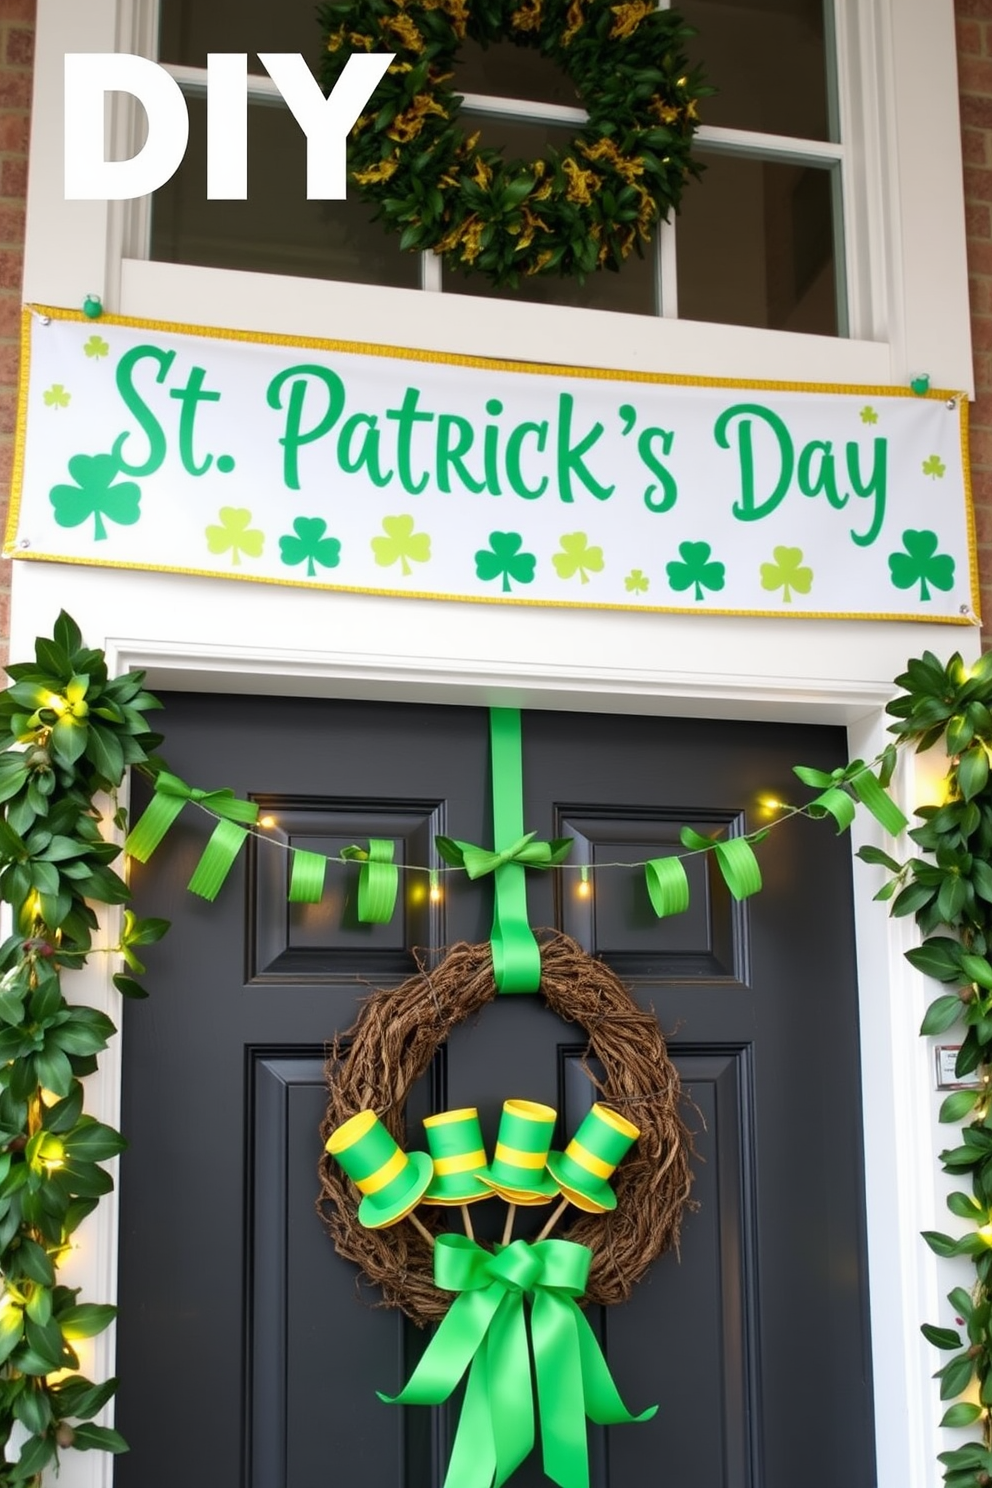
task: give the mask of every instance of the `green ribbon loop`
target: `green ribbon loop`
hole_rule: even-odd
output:
[[[388,923],[394,912],[398,888],[398,868],[393,862],[395,845],[392,840],[370,838],[368,850],[355,846],[342,849],[340,857],[361,862],[359,878],[357,914],[360,923]]]
[[[682,860],[674,855],[648,861],[645,865],[645,877],[648,894],[656,915],[661,918],[684,912],[689,907],[690,893],[688,880]]]
[[[462,1235],[439,1235],[434,1247],[435,1284],[458,1294],[402,1393],[380,1398],[390,1403],[437,1405],[448,1399],[468,1369],[469,1376],[444,1488],[500,1488],[534,1448],[535,1416],[531,1392],[530,1355],[533,1351],[544,1472],[560,1488],[589,1488],[586,1418],[603,1425],[650,1420],[657,1406],[633,1416],[624,1406],[592,1329],[575,1302],[585,1290],[592,1253],[585,1247],[563,1240],[518,1241],[492,1254]],[[530,1302],[530,1351],[525,1302]]]
[[[831,786],[814,799],[806,808],[810,816],[815,819],[828,814],[832,816],[837,824],[838,835],[849,828],[856,815],[856,806],[850,795],[839,787]]]
[[[540,952],[527,918],[525,867],[548,868],[564,861],[571,849],[573,839],[556,839],[549,842],[536,841],[534,832],[524,834],[521,729],[520,711],[516,709],[494,708],[490,710],[494,852],[440,835],[435,839],[438,852],[449,865],[463,867],[472,880],[491,872],[494,876],[494,919],[491,937],[495,982],[500,993],[533,992],[539,990],[541,973]]]
[[[186,803],[200,805],[209,813],[220,818],[188,885],[190,891],[210,900],[215,898],[248,835],[245,825],[256,823],[259,809],[257,804],[236,797],[230,788],[206,791],[190,786],[170,772],[160,771],[155,780],[155,792],[147,808],[125,841],[125,851],[139,861],[146,863]]]
[[[323,855],[302,849],[293,849],[291,875],[288,900],[294,903],[319,903],[323,895],[327,860]]]
[[[861,802],[890,836],[897,837],[909,826],[908,820],[901,810],[871,771],[867,769],[853,776],[850,783]]]

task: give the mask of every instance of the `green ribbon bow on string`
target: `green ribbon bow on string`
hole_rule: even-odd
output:
[[[470,1371],[444,1488],[500,1488],[533,1450],[535,1439],[535,1414],[531,1386],[531,1351],[533,1356],[544,1472],[560,1488],[589,1488],[589,1472],[586,1418],[600,1425],[628,1423],[653,1418],[657,1406],[633,1416],[623,1404],[592,1329],[575,1301],[585,1290],[592,1255],[588,1248],[564,1240],[518,1241],[492,1254],[462,1235],[440,1235],[434,1249],[435,1285],[459,1293],[404,1389],[395,1398],[379,1393],[387,1403],[437,1405],[448,1399],[466,1371]],[[530,1350],[525,1298],[530,1310]]]
[[[191,787],[178,777],[164,770],[156,776],[154,794],[146,810],[126,838],[124,851],[141,862],[146,862],[187,803],[195,803],[220,819],[187,886],[190,891],[210,900],[215,898],[248,835],[245,824],[252,825],[258,820],[258,804],[238,798],[227,788],[211,791]]]
[[[528,923],[525,867],[548,868],[564,861],[573,846],[570,838],[542,842],[534,840],[536,833],[523,833],[523,792],[520,711],[515,709],[491,708],[490,712],[493,812],[494,852],[444,836],[434,838],[439,855],[451,866],[463,867],[472,880],[489,873],[494,873],[494,918],[491,939],[495,981],[500,992],[533,992],[539,989],[541,972],[540,950]]]
[[[863,760],[857,759],[829,774],[811,767],[795,766],[792,771],[806,784],[822,792],[805,808],[812,817],[832,816],[837,824],[838,833],[847,829],[854,820],[856,809],[850,790],[891,836],[898,836],[910,825],[907,818]]]
[[[345,847],[341,852],[341,858],[362,862],[359,877],[357,913],[361,923],[388,923],[394,911],[398,887],[398,868],[393,862],[395,845],[392,840],[370,838],[367,850],[357,846]]]

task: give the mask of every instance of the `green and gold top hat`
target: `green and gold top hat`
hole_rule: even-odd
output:
[[[424,1197],[424,1203],[439,1205],[459,1205],[473,1203],[492,1196],[492,1190],[476,1176],[486,1169],[487,1161],[477,1108],[461,1108],[429,1116],[423,1123],[433,1164],[433,1177]]]
[[[422,1198],[431,1180],[433,1170],[430,1156],[421,1152],[404,1153],[373,1111],[363,1110],[337,1127],[325,1144],[326,1149],[341,1165],[363,1195],[358,1211],[359,1222],[367,1228],[376,1229],[394,1225],[408,1215]]]
[[[489,1187],[510,1203],[523,1206],[548,1204],[558,1194],[558,1187],[545,1169],[556,1116],[554,1108],[524,1099],[511,1099],[504,1102],[494,1159],[487,1172],[479,1175]]]
[[[549,1153],[548,1167],[563,1195],[573,1204],[586,1212],[599,1213],[616,1208],[616,1197],[608,1181],[622,1158],[639,1135],[639,1129],[610,1107],[597,1102],[592,1107],[564,1152]]]

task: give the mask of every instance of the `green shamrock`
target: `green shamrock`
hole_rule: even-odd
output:
[[[490,550],[478,550],[475,555],[477,578],[487,582],[502,576],[502,592],[510,593],[510,580],[525,584],[533,583],[536,561],[535,554],[520,552],[524,538],[516,532],[490,532]]]
[[[77,485],[57,485],[50,489],[49,498],[53,507],[57,524],[64,527],[76,527],[92,515],[95,521],[94,540],[104,540],[107,536],[102,516],[121,525],[133,525],[139,520],[141,491],[136,483],[128,480],[114,486],[115,479],[121,472],[116,458],[110,454],[87,455],[79,453],[68,460],[68,472]]]
[[[773,550],[774,563],[761,564],[761,588],[771,591],[781,587],[783,591],[783,602],[792,602],[792,589],[801,594],[809,594],[814,572],[807,566],[802,566],[802,549],[777,545]]]
[[[68,407],[71,397],[62,384],[53,384],[51,388],[43,392],[43,400],[46,406],[57,409]]]
[[[703,589],[723,590],[725,581],[725,564],[711,560],[711,546],[704,542],[695,543],[687,542],[679,545],[682,562],[673,561],[666,565],[670,587],[680,592],[694,586],[696,603],[704,599]]]
[[[560,536],[562,551],[553,555],[552,561],[560,579],[566,580],[578,573],[582,584],[588,583],[590,572],[601,572],[604,566],[603,552],[601,547],[589,547],[586,533],[576,532]]]
[[[635,568],[625,578],[624,582],[626,590],[631,593],[643,592],[647,592],[650,581],[643,571]]]
[[[376,565],[387,567],[399,562],[401,566],[401,573],[405,578],[412,573],[410,562],[425,563],[431,558],[431,540],[428,534],[414,532],[415,518],[408,514],[383,517],[382,526],[386,535],[373,538],[371,542]]]
[[[221,554],[230,548],[232,556],[232,565],[240,565],[240,553],[256,558],[263,552],[264,534],[256,529],[249,529],[252,513],[245,509],[222,507],[219,512],[220,525],[209,525],[205,529],[209,551],[213,554]]]
[[[929,475],[932,478],[941,478],[945,475],[946,465],[940,460],[938,455],[934,454],[922,462],[922,470],[925,475]]]
[[[84,354],[90,359],[99,359],[108,355],[110,348],[108,343],[97,334],[92,334],[83,347]]]
[[[870,405],[866,405],[861,411],[860,416],[861,421],[865,424],[876,424],[878,421],[878,413]]]
[[[328,524],[321,518],[307,518],[301,516],[293,520],[295,536],[288,534],[279,538],[279,542],[283,564],[291,566],[307,561],[307,577],[315,577],[315,562],[327,568],[334,568],[339,564],[341,543],[337,538],[325,536]]]
[[[935,532],[928,530],[916,531],[911,529],[903,532],[902,539],[906,551],[890,554],[888,560],[893,585],[900,589],[909,589],[919,582],[921,601],[929,601],[931,596],[927,583],[944,592],[950,591],[954,584],[955,559],[950,555],[937,553],[939,539]]]

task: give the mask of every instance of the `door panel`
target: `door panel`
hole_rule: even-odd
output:
[[[188,811],[135,882],[138,912],[168,915],[175,928],[152,954],[151,999],[125,1008],[122,1198],[119,1426],[133,1447],[115,1466],[118,1488],[170,1488],[183,1479],[217,1488],[440,1488],[456,1412],[385,1407],[373,1392],[398,1390],[427,1340],[396,1313],[384,1310],[335,1252],[315,1212],[325,1041],[352,1022],[367,987],[396,983],[447,944],[488,939],[492,886],[452,875],[434,906],[421,876],[405,876],[393,923],[363,927],[355,916],[356,869],[331,866],[321,906],[287,906],[288,844],[328,853],[375,835],[393,838],[399,863],[429,863],[435,833],[490,843],[488,716],[485,710],[316,700],[173,697],[167,698],[165,754],[183,778],[253,796],[275,820],[274,843],[254,843],[213,906],[184,892],[211,823]],[[661,1404],[653,1422],[590,1433],[593,1488],[795,1488],[868,1488],[874,1483],[864,1261],[857,1031],[848,846],[823,825],[800,820],[783,827],[760,849],[766,889],[740,906],[704,859],[689,860],[692,909],[672,922],[653,918],[640,869],[599,866],[589,899],[576,895],[576,874],[528,875],[531,924],[561,927],[613,967],[657,1014],[692,1100],[696,1210],[685,1217],[680,1254],[661,1258],[627,1304],[591,1315],[628,1405]],[[759,793],[789,797],[792,763],[831,768],[846,757],[840,730],[535,712],[523,715],[525,824],[543,837],[575,835],[574,860],[623,865],[677,849],[680,824],[739,833],[754,827]],[[538,997],[499,997],[474,1024],[459,1026],[408,1106],[409,1145],[423,1146],[420,1119],[432,1109],[478,1104],[491,1150],[503,1098],[517,1094],[557,1106],[565,1140],[593,1097],[582,1067],[583,1031],[556,1018]],[[494,1199],[472,1211],[480,1233],[499,1236],[504,1206]],[[514,1488],[544,1485],[538,1456],[514,1477]],[[536,1231],[549,1211],[519,1213],[516,1235]]]

